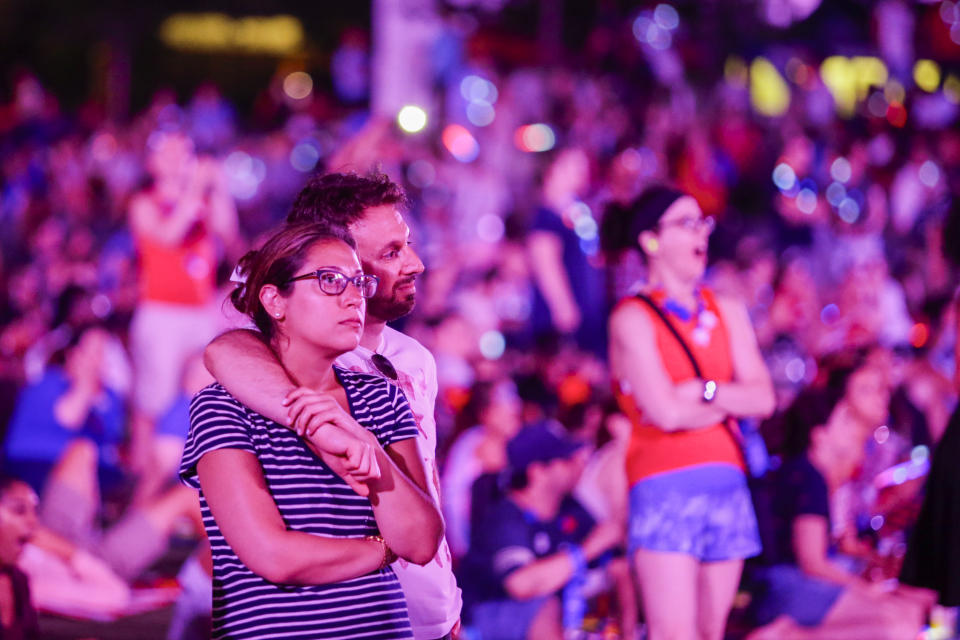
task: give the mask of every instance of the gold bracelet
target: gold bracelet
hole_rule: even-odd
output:
[[[378,535],[372,535],[368,536],[365,536],[364,540],[375,541],[381,545],[383,550],[383,555],[378,570],[383,570],[397,560],[397,556],[389,547],[382,536]]]

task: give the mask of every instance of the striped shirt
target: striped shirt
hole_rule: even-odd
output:
[[[274,584],[264,579],[246,567],[223,537],[201,489],[200,498],[202,516],[213,554],[213,637],[236,639],[263,638],[378,638],[412,638],[405,601],[398,580],[390,568],[338,583],[306,586]],[[262,468],[266,484],[288,529],[321,536],[353,538],[380,534],[369,499],[360,496],[316,456],[294,432],[240,404],[218,383],[199,391],[190,406],[191,425],[180,468],[180,477],[186,485],[200,489],[196,464],[205,453],[219,449],[240,449],[256,456]],[[417,436],[417,424],[401,391],[378,376],[352,372],[333,367],[346,393],[351,413],[357,422],[375,434],[382,447]]]

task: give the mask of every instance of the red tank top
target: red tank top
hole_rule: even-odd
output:
[[[614,382],[614,391],[621,409],[634,425],[627,453],[627,474],[630,485],[655,474],[706,463],[726,463],[745,469],[740,449],[724,423],[698,429],[666,432],[647,420],[631,395],[621,388],[619,381]],[[712,292],[704,288],[702,292],[705,310],[713,313],[718,321],[703,344],[694,339],[694,332],[699,324],[695,313],[687,322],[673,316],[668,317],[694,354],[705,378],[721,383],[732,381],[733,370],[728,331]],[[676,339],[660,318],[641,301],[635,298],[626,298],[619,303],[641,305],[655,329],[656,345],[665,368],[674,384],[694,378],[695,373],[689,359]],[[654,292],[650,297],[662,307],[665,296],[662,292]]]
[[[216,249],[212,238],[202,223],[197,223],[186,235],[180,244],[175,246],[165,245],[143,236],[137,236],[136,240],[139,257],[141,299],[146,300],[200,306],[208,303],[214,298],[216,277]]]

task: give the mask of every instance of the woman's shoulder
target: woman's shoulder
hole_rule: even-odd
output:
[[[214,382],[196,393],[191,400],[189,407],[191,415],[197,415],[206,412],[210,412],[231,415],[245,419],[248,417],[249,410],[218,382]]]
[[[379,374],[353,370],[345,368],[335,364],[334,366],[340,379],[345,387],[350,387],[356,390],[388,391],[392,385],[386,378]]]

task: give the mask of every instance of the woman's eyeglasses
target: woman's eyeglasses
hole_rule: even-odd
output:
[[[713,216],[707,216],[702,218],[696,217],[685,217],[674,220],[670,220],[658,223],[657,227],[661,229],[670,226],[674,226],[682,228],[689,231],[695,231],[706,230],[708,234],[715,230],[716,222]]]
[[[376,276],[369,274],[362,274],[350,277],[338,271],[331,269],[319,269],[319,270],[291,278],[286,283],[315,278],[318,282],[320,290],[327,295],[335,296],[343,293],[346,289],[348,283],[352,283],[359,291],[363,298],[370,298],[374,296],[378,287],[379,280]]]

